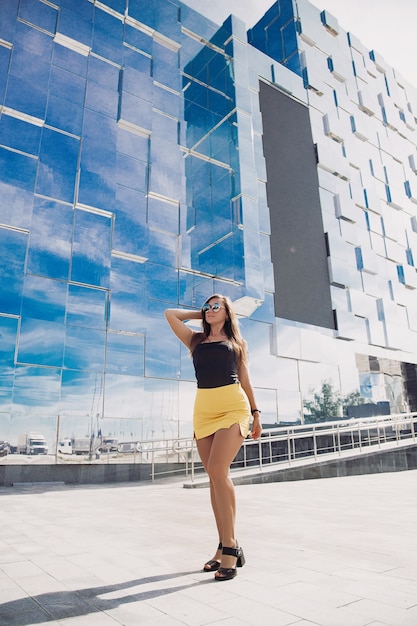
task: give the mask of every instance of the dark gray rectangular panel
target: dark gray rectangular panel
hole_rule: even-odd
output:
[[[325,238],[320,203],[316,159],[307,107],[269,85],[260,81],[260,104],[263,121],[263,142],[267,174],[267,196],[271,219],[271,250],[275,279],[275,313],[277,317],[324,327],[335,328],[332,310]]]

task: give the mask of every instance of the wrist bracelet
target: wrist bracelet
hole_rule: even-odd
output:
[[[254,413],[257,412],[260,414],[261,414],[261,411],[259,409],[255,408],[256,409],[251,409],[251,411],[252,417]]]

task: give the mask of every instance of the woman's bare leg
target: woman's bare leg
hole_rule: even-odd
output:
[[[210,451],[205,466],[210,479],[214,496],[215,508],[215,514],[221,534],[221,539],[223,546],[236,547],[235,528],[236,505],[234,485],[229,476],[229,470],[232,463],[243,442],[239,424],[235,424],[228,429],[221,429],[214,434],[210,447]],[[236,563],[236,557],[224,555],[221,561],[222,567],[227,568],[234,567]]]
[[[208,463],[211,449],[214,438],[214,434],[213,435],[197,440],[197,447],[200,458],[207,473]],[[210,496],[211,504],[214,515],[219,537],[219,544],[221,541],[222,533],[220,516],[217,509],[214,488],[210,478]],[[212,559],[220,561],[221,557],[221,550],[217,549]]]

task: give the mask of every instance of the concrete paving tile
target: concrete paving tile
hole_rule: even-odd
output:
[[[408,581],[413,581],[417,580],[417,563],[414,567],[397,567],[391,570],[390,569],[390,574],[393,578],[397,578],[401,581],[410,580]]]
[[[255,602],[251,599],[242,596],[238,596],[231,600],[227,604],[227,613],[240,620],[244,624],[249,624],[253,626],[259,626],[259,624],[272,624],[275,626],[286,626],[294,624],[300,621],[300,616],[295,615],[279,608],[266,605],[261,602]]]
[[[126,626],[184,626],[184,622],[176,619],[171,615],[168,615],[142,601],[126,604],[122,604],[118,607],[106,612],[106,614],[117,622]],[[87,626],[91,626],[89,622]],[[79,625],[84,626],[84,624]],[[101,624],[96,625],[101,626]]]
[[[282,576],[285,581],[285,575],[288,574],[289,581],[298,582],[303,582],[322,585],[329,586],[335,589],[344,588],[347,583],[348,585],[351,581],[350,577],[345,577],[339,573],[328,573],[307,568],[295,568],[285,572]]]
[[[227,611],[223,611],[221,607],[207,606],[202,606],[201,602],[195,601],[188,597],[186,602],[183,595],[173,590],[167,594],[155,592],[155,597],[147,599],[147,604],[179,621],[188,626],[201,626],[225,619],[231,614],[228,606]],[[202,583],[194,583],[198,585]]]
[[[55,555],[47,554],[36,555],[36,557],[32,556],[31,561],[44,572],[58,581],[62,582],[66,582],[84,574],[84,569],[77,566],[63,558],[58,559]]]
[[[201,576],[201,580],[207,583],[186,588],[181,591],[181,595],[185,598],[184,602],[189,598],[201,603],[204,608],[205,605],[217,607],[228,606],[229,602],[242,595],[241,590],[243,584],[239,582],[236,586],[237,580],[236,578],[231,584],[222,584],[213,580],[213,573],[207,574],[203,573]]]
[[[43,573],[41,569],[29,561],[30,560],[25,559],[20,561],[8,563],[3,563],[1,566],[2,571],[15,581],[19,581],[21,579],[39,576]]]
[[[0,586],[0,608],[2,602],[9,601],[19,600],[27,598],[27,595],[20,586],[12,582],[11,581],[11,585],[5,586]]]
[[[415,626],[417,623],[417,613],[412,609],[408,610],[371,600],[365,599],[361,600],[353,607],[350,608],[355,614],[360,615],[374,621],[379,622],[385,626]]]
[[[11,547],[7,547],[0,550],[0,565],[7,563],[12,563],[20,561],[24,561],[26,560],[24,555],[20,554],[14,549]]]
[[[67,588],[59,581],[45,573],[41,573],[35,576],[26,576],[18,579],[18,584],[28,596],[37,596],[44,593],[57,593],[67,591]]]
[[[380,580],[379,577],[371,581],[366,582],[363,580],[346,585],[346,591],[350,593],[359,595],[363,598],[365,598],[404,609],[407,609],[417,605],[417,590],[415,587],[412,593],[408,590],[401,589],[400,587],[394,588],[391,582]]]

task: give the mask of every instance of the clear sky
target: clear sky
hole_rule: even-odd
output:
[[[338,20],[340,26],[347,31],[351,31],[369,50],[373,49],[381,55],[389,65],[399,70],[406,80],[417,88],[417,0],[309,0],[321,10],[326,9]],[[274,0],[181,0],[186,4],[204,15],[216,23],[222,23],[227,16],[232,13],[244,20],[248,28],[254,25],[270,6],[274,5]]]

